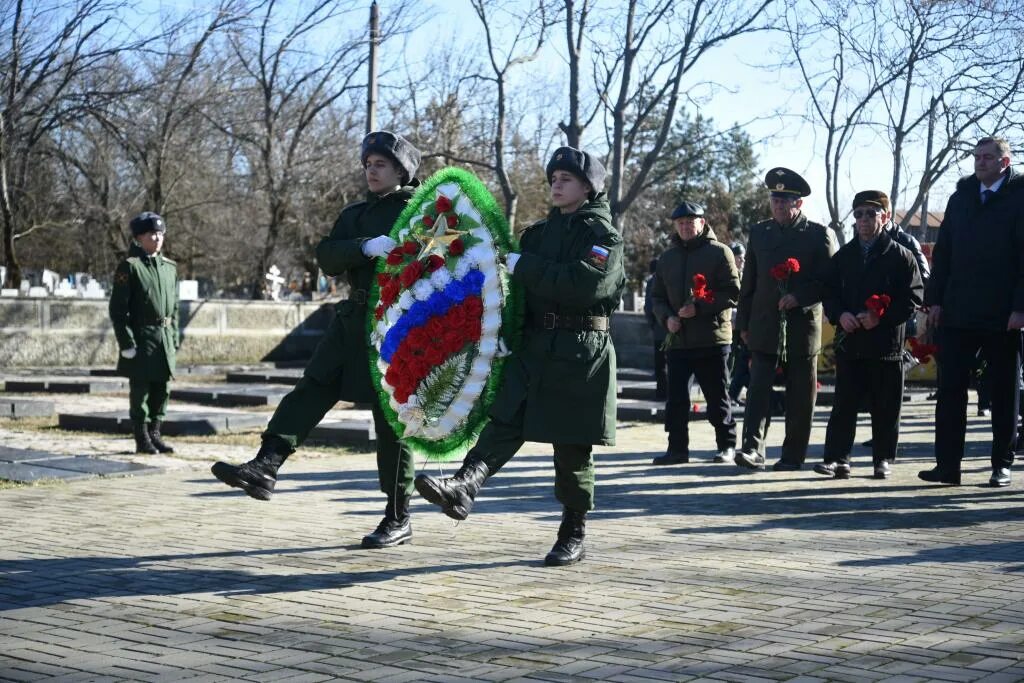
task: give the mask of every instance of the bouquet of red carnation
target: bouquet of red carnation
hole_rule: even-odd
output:
[[[709,288],[706,276],[700,273],[696,273],[692,279],[692,285],[687,302],[684,305],[697,302],[710,303],[714,301],[714,292]],[[661,347],[661,350],[666,350],[672,347],[678,335],[673,332],[668,332]]]
[[[864,305],[867,310],[874,314],[877,318],[881,319],[884,315],[891,303],[891,297],[886,294],[872,294],[865,300]],[[836,350],[841,350],[847,334],[840,326],[836,332],[835,339],[833,345]]]
[[[788,285],[790,277],[800,271],[800,264],[798,259],[791,257],[771,268],[769,272],[773,279],[777,281],[781,298],[787,295],[789,290]],[[787,320],[786,311],[782,310],[780,314],[779,337],[778,347],[780,363],[785,363],[787,359]]]

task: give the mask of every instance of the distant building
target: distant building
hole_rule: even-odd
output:
[[[894,211],[893,220],[896,224],[901,224],[904,229],[915,237],[924,245],[929,245],[925,251],[930,255],[930,245],[936,241],[938,232],[938,228],[944,216],[944,212],[928,211],[927,229],[923,231],[921,223],[921,212],[918,211],[911,215],[906,224],[903,223],[907,211],[899,210]]]

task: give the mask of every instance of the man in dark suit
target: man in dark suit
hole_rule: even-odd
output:
[[[1014,455],[1018,405],[1017,379],[1020,360],[1020,330],[1024,323],[1024,178],[1012,170],[1009,144],[1003,139],[986,137],[977,142],[974,152],[975,174],[961,179],[948,202],[933,253],[933,270],[925,292],[929,329],[938,329],[940,375],[937,394],[935,448],[936,468],[918,473],[921,480],[958,486],[961,481],[960,464],[963,456],[966,427],[967,390],[976,354],[981,350],[989,366],[992,435],[990,486],[1009,486]]]
[[[800,469],[806,457],[817,384],[817,356],[821,348],[822,282],[836,245],[833,230],[809,220],[801,211],[803,200],[811,191],[806,181],[794,171],[779,167],[768,171],[764,182],[771,192],[771,218],[751,227],[738,306],[737,322],[741,337],[751,351],[751,378],[748,390],[741,451],[736,454],[736,465],[750,469],[764,469],[765,440],[770,413],[771,389],[778,368],[783,367],[785,377],[785,434],[781,459],[772,466],[774,471],[791,471]],[[774,271],[788,263],[792,264],[785,279],[779,279]]]

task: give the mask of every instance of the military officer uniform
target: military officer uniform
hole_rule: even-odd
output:
[[[656,466],[689,462],[688,424],[690,412],[689,380],[695,376],[706,399],[707,416],[716,431],[717,462],[732,462],[736,443],[736,428],[727,391],[729,382],[728,363],[732,334],[732,313],[739,293],[739,279],[732,251],[718,240],[705,222],[696,237],[684,240],[677,234],[673,235],[671,246],[659,258],[651,290],[652,309],[661,327],[665,329],[669,318],[676,317],[683,306],[692,303],[696,311],[693,317],[680,320],[682,329],[667,337],[668,379],[668,401],[666,406],[665,429],[668,435],[668,451],[652,461]],[[703,219],[704,209],[698,204],[686,201],[680,204],[672,213],[672,219],[691,217]],[[694,278],[697,274],[703,275],[712,294],[712,301],[694,300]]]
[[[803,178],[791,170],[779,167],[770,170],[764,181],[775,199],[797,201],[795,218],[787,225],[770,218],[751,227],[738,304],[737,323],[741,333],[746,333],[751,356],[751,375],[742,434],[742,450],[736,454],[736,465],[752,469],[764,468],[765,441],[770,415],[771,390],[780,361],[780,326],[783,315],[785,320],[786,362],[781,366],[785,376],[785,432],[781,460],[772,467],[776,470],[795,470],[801,467],[806,457],[817,384],[817,356],[821,349],[822,285],[829,260],[836,249],[835,238],[831,229],[809,220],[798,210],[801,198],[810,194],[810,188]],[[791,275],[786,285],[787,292],[795,297],[798,306],[781,313],[778,304],[783,295],[778,281],[771,274],[772,268],[791,258],[799,260],[799,271]]]
[[[130,226],[133,238],[128,255],[117,267],[109,303],[109,312],[120,352],[117,367],[118,373],[129,379],[130,403],[129,413],[133,426],[137,453],[174,452],[162,439],[161,423],[165,415],[169,397],[168,384],[176,369],[176,351],[179,346],[179,305],[176,264],[157,251],[150,254],[137,241],[149,233],[165,234],[167,225],[157,213],[145,212],[132,219]]]
[[[377,548],[403,544],[412,537],[408,507],[413,487],[414,465],[412,456],[401,444],[380,408],[369,372],[367,329],[367,297],[375,272],[375,259],[384,252],[367,248],[389,233],[419,183],[415,178],[421,153],[401,136],[387,131],[369,133],[362,142],[361,157],[364,164],[371,153],[390,158],[403,171],[403,186],[385,194],[367,193],[366,199],[343,208],[329,235],[319,242],[316,253],[319,266],[329,276],[345,276],[350,287],[349,297],[336,305],[334,318],[295,388],[282,399],[269,423],[257,458],[240,466],[218,463],[213,466],[213,473],[224,482],[244,489],[251,497],[267,501],[273,493],[278,468],[339,400],[373,404],[379,486],[388,499],[385,515],[377,529],[362,540],[363,547]]]
[[[591,453],[593,444],[614,445],[616,421],[616,355],[609,332],[610,315],[618,306],[625,283],[622,238],[612,225],[609,204],[601,189],[605,172],[597,160],[585,152],[564,146],[555,151],[545,170],[550,181],[554,172],[562,169],[585,181],[592,189],[586,202],[571,214],[553,208],[547,218],[527,228],[521,236],[521,255],[509,254],[513,280],[524,289],[526,302],[522,348],[508,358],[502,386],[490,411],[490,421],[458,471],[450,478],[436,478],[421,474],[416,477],[416,490],[454,519],[466,519],[481,484],[512,458],[526,440],[554,444],[555,495],[565,508],[556,544],[545,560],[546,564],[568,564],[582,559],[585,516],[594,507],[594,467]]]

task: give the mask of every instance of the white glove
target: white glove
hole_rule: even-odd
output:
[[[397,242],[387,235],[382,235],[363,242],[361,246],[362,253],[368,257],[381,257],[385,255],[397,246]]]
[[[120,354],[123,358],[128,359],[133,359],[137,354],[137,349],[133,347],[121,351]]]
[[[507,267],[510,273],[514,272],[515,266],[521,255],[520,253],[511,252],[506,255],[505,259]]]

